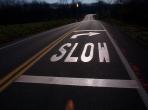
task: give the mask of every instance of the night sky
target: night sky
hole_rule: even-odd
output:
[[[79,0],[79,1],[82,1],[83,3],[93,3],[99,0]],[[38,0],[38,1],[45,1],[49,3],[55,3],[58,2],[59,0]],[[102,0],[103,1],[110,3],[117,0]],[[67,1],[71,2],[72,0],[67,0]],[[28,1],[31,1],[31,0],[28,0]],[[101,0],[100,0],[101,1]]]
[[[85,3],[92,3],[97,1],[95,0],[79,0],[82,1]],[[59,1],[60,0],[44,0],[51,3]],[[70,1],[72,0],[68,0],[66,1]]]

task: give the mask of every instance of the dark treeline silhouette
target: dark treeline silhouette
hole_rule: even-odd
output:
[[[110,19],[112,18],[124,21],[128,23],[131,23],[141,25],[148,25],[148,0],[129,0],[131,1],[127,0],[118,0],[117,3],[113,4],[107,4],[103,2],[98,2],[98,7],[97,7],[98,12],[96,13],[98,13],[98,17],[101,19],[105,19],[106,18]]]
[[[97,13],[99,19],[110,19],[112,18],[125,21],[125,22],[134,23],[142,25],[148,25],[148,0],[117,0],[116,3],[112,4],[108,4],[100,0],[96,3],[92,4],[83,4],[79,1],[79,7],[76,7],[76,4],[61,4],[55,3],[57,4],[51,4],[44,2],[40,2],[36,0],[33,0],[33,1],[29,3],[25,2],[25,0],[0,0],[0,24],[10,24],[23,23],[34,22],[60,19],[68,18],[69,19],[79,19],[83,18],[85,14],[92,13]]]
[[[51,4],[44,2],[39,2],[35,0],[35,1],[28,3],[23,0],[1,0],[0,3],[0,24],[10,24],[25,23],[32,22],[43,21],[61,19],[65,19],[63,18],[70,19],[75,19],[79,17],[77,16],[81,16],[81,3],[79,3],[79,7],[77,9],[76,4]]]

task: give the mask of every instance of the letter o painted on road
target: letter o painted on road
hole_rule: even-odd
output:
[[[85,44],[81,57],[81,60],[84,62],[88,62],[92,60],[94,52],[94,44],[92,43],[89,43]],[[89,46],[90,48],[89,54],[90,55],[86,56],[86,53]]]

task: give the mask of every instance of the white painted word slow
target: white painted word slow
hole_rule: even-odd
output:
[[[83,62],[89,62],[93,59],[94,53],[94,49],[95,47],[93,43],[87,43],[85,44],[82,52],[79,58],[77,55],[77,57],[75,56],[74,58],[73,54],[75,51],[79,51],[77,50],[79,43],[75,43],[73,46],[71,43],[67,43],[63,45],[59,48],[58,52],[59,50],[58,54],[55,54],[51,56],[50,61],[52,62],[56,62],[60,60],[66,55],[67,51],[67,49],[70,49],[70,51],[64,60],[64,62],[78,62],[78,58],[79,59]],[[105,43],[98,43],[97,46],[98,44],[97,48],[98,46],[98,62],[106,62],[106,63],[110,62],[109,52],[108,51],[107,44]],[[87,56],[86,54],[87,52]]]

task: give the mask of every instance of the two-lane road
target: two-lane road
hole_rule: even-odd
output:
[[[90,14],[85,17],[83,21],[71,24],[39,34],[31,38],[23,40],[7,46],[0,49],[0,79],[1,77],[0,89],[2,92],[0,95],[0,102],[1,106],[4,110],[8,109],[15,110],[45,110],[49,109],[60,110],[125,110],[145,110],[148,102],[147,95],[135,76],[126,59],[121,52],[119,48],[114,40],[108,31],[100,21],[94,20],[93,14]]]

